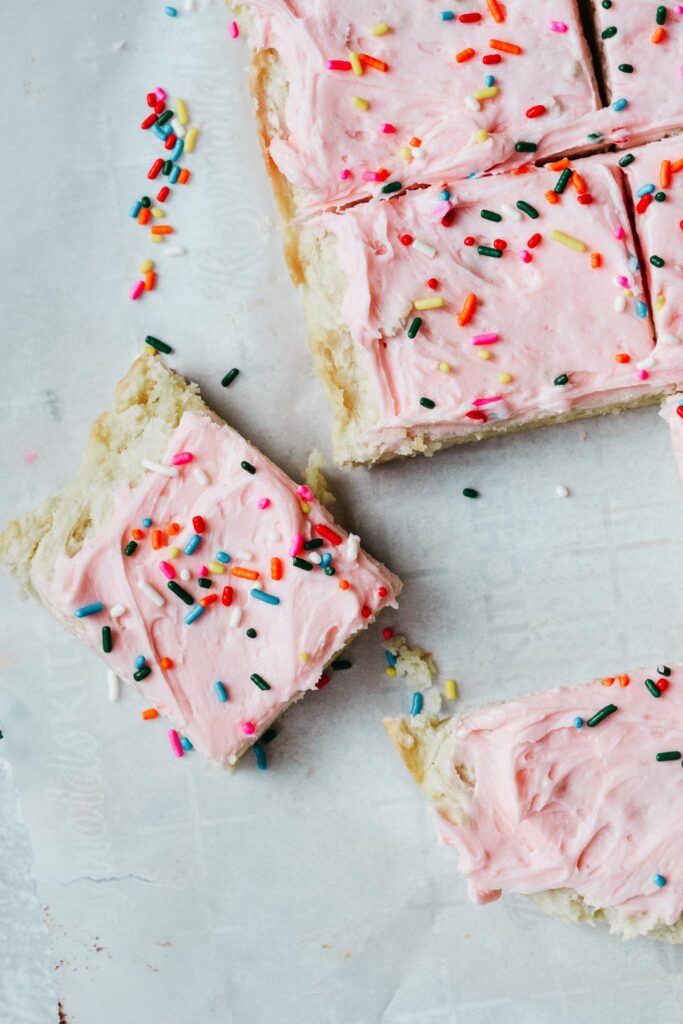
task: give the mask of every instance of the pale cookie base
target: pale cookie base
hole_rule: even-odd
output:
[[[474,780],[463,765],[453,765],[451,755],[452,719],[420,716],[384,719],[384,727],[398,751],[404,763],[430,800],[439,806],[440,813],[447,819],[464,828],[468,823],[463,794],[474,785]],[[587,904],[575,890],[565,888],[542,891],[531,895],[531,899],[545,912],[564,921],[592,924],[603,922],[609,926],[610,932],[626,939],[642,936],[658,939],[674,944],[683,944],[683,917],[673,925],[668,925],[649,915],[639,915],[625,920],[610,908],[601,908]],[[459,778],[463,791],[459,794],[452,777],[453,769]]]

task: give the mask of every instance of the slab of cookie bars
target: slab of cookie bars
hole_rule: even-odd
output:
[[[593,0],[592,4],[597,30],[597,38],[612,116],[606,119],[610,137],[625,144],[642,143],[683,127],[683,113],[681,69],[683,62],[683,11],[680,5],[670,3],[659,4],[650,0],[614,0],[605,4],[600,0]]]
[[[683,340],[683,136],[676,136],[632,151],[635,159],[628,166],[627,171],[635,209],[635,223],[643,254],[648,279],[657,338],[661,346],[679,346]]]
[[[169,370],[158,356],[140,356],[117,389],[113,408],[94,423],[83,464],[72,482],[40,510],[10,524],[0,538],[0,558],[23,586],[87,646],[100,653],[111,670],[140,689],[148,705],[169,720],[171,746],[182,756],[184,739],[220,765],[231,766],[288,705],[316,687],[324,667],[387,604],[395,607],[400,581],[359,547],[359,539],[339,528],[306,488],[298,486],[203,404],[196,389]]]
[[[299,257],[312,347],[335,410],[335,455],[341,463],[371,462],[515,429],[643,404],[683,377],[683,356],[679,350],[653,341],[653,332],[623,193],[622,172],[593,159],[518,174],[498,174],[446,187],[411,191],[393,200],[361,205],[340,215],[326,214],[300,234]]]
[[[590,59],[574,0],[555,0],[551,6],[519,0],[473,0],[465,5],[390,2],[379,4],[360,2],[256,0],[243,6],[253,53],[252,79],[261,136],[276,190],[285,216],[341,207],[378,191],[396,189],[396,183],[438,183],[493,168],[511,166],[589,143],[590,124],[581,121],[599,108]]]
[[[683,726],[683,666],[665,666],[623,674],[575,687],[552,689],[443,720],[420,716],[385,721],[385,726],[409,769],[435,806],[437,830],[442,843],[454,847],[472,899],[482,904],[497,899],[504,891],[535,895],[545,910],[567,920],[608,921],[611,931],[626,937],[645,935],[683,943],[683,831],[683,775],[681,757]]]

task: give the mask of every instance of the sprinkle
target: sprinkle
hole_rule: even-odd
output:
[[[616,35],[618,30],[617,27],[612,26],[604,29],[601,34],[601,38],[604,40],[614,37]]]
[[[567,487],[563,485],[557,485],[555,489],[555,493],[557,497],[561,498],[565,498],[569,496],[569,491]]]
[[[253,673],[250,677],[251,681],[262,691],[266,691],[271,689],[270,685],[259,675],[257,673]]]
[[[168,589],[184,602],[186,605],[190,605],[194,604],[194,597],[187,591],[173,580],[170,580],[167,585]]]
[[[245,460],[240,463],[241,468],[247,472],[251,474],[255,474],[256,470],[252,464]]]
[[[349,534],[346,543],[346,554],[350,561],[355,561],[357,560],[360,548],[360,538],[354,534]]]
[[[434,409],[436,404],[435,402],[427,397],[421,397],[419,401],[420,405],[428,409]]]
[[[389,68],[388,64],[383,61],[362,52],[361,51],[358,55],[359,62],[363,65],[385,73],[388,72]]]
[[[380,22],[371,27],[370,34],[374,36],[382,36],[386,34],[390,30],[390,26],[384,22]]]
[[[475,50],[468,47],[459,52],[455,55],[455,59],[457,63],[463,63],[468,61],[475,56]]]
[[[137,583],[138,588],[158,607],[163,607],[165,603],[165,600],[163,596],[145,580],[139,579]]]
[[[75,617],[82,618],[101,612],[104,606],[103,606],[102,602],[95,602],[88,605],[82,606],[75,611]]]
[[[656,761],[661,762],[680,760],[681,758],[681,751],[665,751],[663,752],[658,752],[656,755]]]
[[[479,493],[475,488],[465,487],[462,492],[463,496],[471,499],[475,499],[479,497]]]
[[[239,27],[236,21],[233,20],[229,26],[229,30],[231,38],[237,39],[239,35]]]
[[[123,616],[126,612],[126,608],[121,604],[117,604],[110,609],[110,614],[112,618],[117,619]]]
[[[232,575],[238,578],[254,581],[258,579],[260,575],[258,571],[239,566],[234,566],[231,571]]]
[[[461,311],[457,318],[459,326],[466,326],[471,320],[475,310],[477,301],[477,296],[473,293],[469,293],[465,300]]]
[[[483,255],[495,258],[502,258],[502,251],[498,249],[487,246],[481,245],[477,247],[477,251],[479,255]]]
[[[224,685],[221,681],[216,681],[212,684],[217,697],[220,702],[224,703],[228,701],[228,694],[226,689]]]
[[[318,534],[335,546],[341,545],[343,539],[341,536],[324,524],[315,524],[315,529]]]
[[[276,581],[282,579],[282,573],[283,569],[282,564],[282,560],[274,556],[271,560],[271,579]]]
[[[301,558],[296,555],[293,559],[293,565],[298,568],[306,571],[310,571],[313,567],[313,564],[311,562]]]
[[[448,373],[452,370],[450,364],[444,361],[438,362],[438,369],[444,373]]]
[[[253,750],[255,757],[258,770],[264,771],[267,770],[267,757],[265,749],[261,742],[258,741],[253,744]]]
[[[671,674],[671,669],[666,665],[658,665],[656,671],[661,676],[669,677]]]
[[[557,386],[564,386],[569,382],[569,378],[568,374],[564,373],[554,378],[553,383]]]
[[[618,676],[618,682],[621,687],[627,687],[630,683],[630,677],[626,674],[622,674]]]
[[[658,873],[654,874],[652,878],[653,884],[659,888],[661,888],[665,886],[667,882],[666,877]]]
[[[517,208],[524,213],[526,213],[529,217],[533,219],[538,219],[539,215],[538,211],[530,204],[524,201],[520,200],[516,204]]]
[[[479,144],[483,143],[487,141],[489,137],[489,133],[486,129],[480,128],[475,133],[475,141]]]
[[[364,99],[360,97],[354,96],[351,101],[354,106],[361,111],[366,112],[369,108],[370,104]]]
[[[474,346],[497,343],[499,339],[498,333],[493,332],[472,336],[471,342]]]
[[[174,664],[171,658],[166,657],[162,657],[159,663],[162,670],[168,670],[173,668]]]
[[[505,10],[498,2],[498,0],[487,0],[487,7],[494,21],[498,23],[503,23],[505,20]]]
[[[499,91],[498,87],[494,85],[487,85],[487,86],[478,90],[473,94],[473,98],[478,101],[479,101],[494,97],[498,95]]]
[[[141,716],[143,720],[151,720],[156,719],[159,715],[157,710],[153,708],[149,708],[142,711]]]
[[[666,33],[664,27],[658,26],[655,30],[651,38],[651,42],[656,45],[658,45],[662,42],[665,37]]]
[[[496,212],[485,209],[480,210],[480,216],[484,219],[495,222],[499,222],[502,221],[502,216]]]
[[[586,723],[588,727],[594,727],[597,725],[610,715],[618,710],[617,706],[610,704],[604,707],[588,719]]]
[[[164,6],[164,13],[168,16],[174,18],[176,17],[178,13],[176,8],[172,6]]]
[[[495,39],[489,39],[489,48],[514,55],[518,55],[522,53],[522,49],[518,45]]]
[[[167,477],[174,477],[178,475],[178,469],[174,466],[168,466],[146,459],[141,460],[141,465],[146,469]]]
[[[583,727],[584,723],[584,719],[580,717],[576,717],[573,721],[573,724],[576,729],[580,729]]]
[[[148,677],[151,673],[151,668],[148,666],[143,664],[134,672],[133,677],[135,681],[139,682]]]
[[[146,659],[144,655],[139,655],[135,660],[134,664],[136,669],[140,669],[145,665]]]
[[[647,689],[653,697],[658,698],[661,696],[661,692],[655,683],[652,679],[645,679],[644,684]]]
[[[567,23],[561,22],[562,21],[552,20],[549,25],[550,30],[559,33],[566,33],[568,29]]]
[[[436,296],[434,297],[426,298],[415,300],[413,303],[414,308],[421,311],[439,308],[443,307],[444,303],[444,298],[440,296]]]
[[[202,539],[198,533],[194,533],[189,539],[186,544],[184,548],[184,554],[188,555],[192,555],[197,549],[201,543]]]
[[[572,171],[569,167],[565,167],[562,171],[553,189],[556,194],[562,194],[565,190],[568,183],[572,176]]]
[[[250,591],[251,596],[265,603],[272,605],[280,605],[280,598],[253,587]]]
[[[349,51],[349,62],[354,75],[359,76],[363,75],[363,67],[360,61],[358,54],[353,51]]]
[[[451,678],[445,680],[443,685],[444,695],[446,699],[451,700],[457,699],[457,685],[455,680]]]
[[[413,239],[412,247],[422,254],[432,259],[436,253],[436,249],[427,243],[417,239]]]
[[[555,229],[551,231],[551,238],[570,249],[578,252],[582,252],[586,250],[586,245],[582,242],[568,235],[561,231]]]
[[[129,293],[129,298],[134,301],[138,299],[144,290],[144,281],[138,280],[132,287]]]
[[[531,262],[533,257],[531,255],[527,250],[521,250],[519,253],[520,258],[526,263]]]
[[[209,481],[209,478],[205,471],[200,467],[195,467],[193,472],[196,480],[202,485],[208,485]]]
[[[419,715],[423,709],[424,699],[422,693],[416,690],[413,694],[410,714],[414,716]]]
[[[324,542],[322,538],[318,537],[307,541],[303,543],[303,548],[308,551],[312,551],[323,546]]]
[[[656,255],[652,255],[650,258],[650,262],[654,267],[660,268],[665,265],[665,261],[660,257]]]
[[[532,119],[541,116],[546,113],[546,107],[541,104],[537,104],[527,109],[526,113],[526,117]]]
[[[185,622],[188,626],[197,620],[204,612],[205,610],[203,606],[198,604],[185,618]]]
[[[102,627],[102,648],[105,653],[110,653],[113,647],[112,640],[112,634],[111,627],[107,625]]]
[[[184,751],[180,741],[178,733],[174,728],[168,731],[169,740],[172,748],[175,755],[180,758],[184,756]]]

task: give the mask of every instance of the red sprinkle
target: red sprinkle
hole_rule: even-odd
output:
[[[177,136],[171,132],[166,138],[164,142],[164,146],[166,150],[171,150],[175,144],[177,140]]]
[[[315,685],[315,689],[322,689],[330,682],[330,678],[327,674],[323,673],[318,681]]]
[[[315,528],[317,533],[334,545],[337,546],[342,543],[343,538],[324,524],[315,524]]]
[[[140,126],[142,130],[146,130],[150,128],[157,120],[157,116],[155,113],[151,113],[142,121]]]
[[[435,278],[429,278],[426,283],[427,287],[428,287],[433,290],[437,288],[438,286],[438,280]]]
[[[162,657],[160,661],[160,666],[163,670],[167,670],[173,668],[174,662],[168,657]]]
[[[233,596],[233,588],[230,586],[225,586],[223,589],[221,599],[223,605],[228,607],[232,604]]]
[[[393,636],[393,630],[390,628],[385,628],[382,635],[385,640],[391,639]]]
[[[534,233],[527,242],[527,248],[534,248],[542,241],[542,236],[538,233]]]
[[[526,118],[535,118],[541,116],[546,113],[546,108],[543,104],[539,104],[531,107],[526,110]]]
[[[164,101],[160,101],[155,104],[154,108],[155,114],[160,115],[166,109]]]
[[[466,413],[466,417],[472,420],[484,423],[487,422],[488,418],[486,413],[480,410],[471,410]]]
[[[638,203],[636,209],[639,214],[645,212],[652,201],[652,194],[645,194],[640,198]]]
[[[157,194],[156,199],[159,202],[164,202],[168,196],[170,192],[170,188],[167,186],[163,186]]]
[[[668,689],[669,681],[665,678],[658,678],[655,683],[656,686],[660,692],[664,692]]]
[[[464,246],[473,246],[475,243],[475,238],[472,236],[466,236],[463,241]]]
[[[502,239],[495,239],[492,246],[498,250],[503,251],[506,249],[507,245],[506,241]]]
[[[218,597],[215,593],[214,594],[210,594],[203,598],[201,598],[199,602],[202,607],[207,607],[218,601]]]
[[[459,15],[459,21],[462,23],[473,23],[477,22],[481,20],[481,13],[472,12],[474,13],[467,13]]]
[[[589,205],[593,203],[593,198],[591,194],[586,192],[578,195],[577,198],[578,203],[585,205]]]
[[[380,598],[385,598],[383,597],[387,596],[388,591],[386,587],[382,586],[381,585],[378,589],[377,593]]]
[[[146,96],[146,102],[149,107],[154,108],[158,101],[155,92],[148,92]]]
[[[679,417],[683,418],[683,405],[678,405],[676,409],[677,413]]]
[[[203,533],[206,527],[205,522],[202,516],[197,515],[192,518],[193,527],[196,533],[199,534]]]
[[[156,178],[159,174],[163,166],[163,159],[157,158],[152,165],[149,170],[147,175],[148,179],[152,180]]]
[[[482,62],[486,65],[494,65],[499,63],[502,61],[502,57],[497,54],[489,54],[482,57]]]
[[[363,618],[368,618],[371,616],[372,612],[370,608],[366,605],[364,605],[361,610],[361,614]]]
[[[441,224],[445,227],[450,227],[454,220],[456,215],[456,211],[455,207],[451,207],[444,215],[441,219]]]
[[[404,234],[399,237],[401,242],[404,246],[408,246],[412,244],[413,240],[412,236],[408,234]]]

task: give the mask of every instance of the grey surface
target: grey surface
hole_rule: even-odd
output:
[[[287,713],[264,776],[249,757],[232,778],[195,758],[171,759],[162,725],[141,722],[135,696],[107,704],[104,666],[32,605],[21,605],[5,576],[1,577],[0,716],[33,848],[35,878],[53,943],[47,960],[33,904],[0,921],[1,984],[22,990],[7,929],[25,928],[37,939],[21,969],[53,977],[69,1024],[512,1024],[618,1024],[680,1017],[682,952],[649,941],[622,944],[604,932],[554,923],[520,898],[481,908],[469,904],[451,853],[437,846],[427,807],[381,731],[380,718],[409,708],[409,693],[386,677],[377,628],[353,646],[353,671]],[[218,2],[170,21],[158,3],[5,0],[2,29],[5,155],[0,165],[1,270],[0,321],[4,383],[0,407],[0,521],[27,510],[67,479],[80,457],[86,433],[147,332],[174,344],[173,366],[198,380],[214,407],[296,477],[314,443],[328,449],[330,417],[308,357],[299,296],[287,280],[267,181],[259,159],[245,80],[246,48],[228,39],[229,12]],[[394,622],[435,653],[442,675],[457,677],[464,705],[682,656],[683,513],[665,426],[650,411],[552,429],[373,470],[331,474],[336,516],[404,578],[407,591]],[[174,197],[168,212],[189,255],[168,260],[126,214],[157,148],[138,128],[147,89],[159,83],[183,98],[202,127],[190,185]],[[126,297],[141,257],[159,261],[159,291],[134,305]],[[12,861],[3,841],[2,865],[23,889],[30,858],[24,843]],[[49,1020],[43,1005],[28,1002],[6,1023]],[[228,393],[219,388],[220,377],[235,364],[243,373]],[[2,786],[3,815],[14,814],[15,796]],[[481,490],[478,502],[461,498],[463,485]],[[573,492],[565,501],[554,497],[558,482]]]

